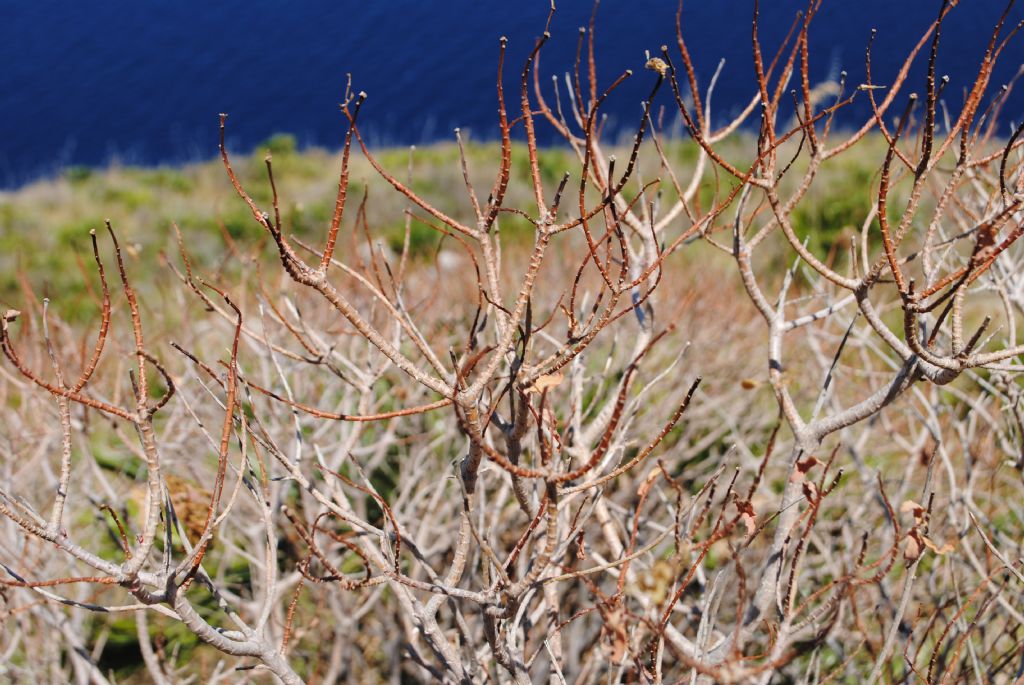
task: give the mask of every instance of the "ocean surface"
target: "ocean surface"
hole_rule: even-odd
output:
[[[360,125],[374,145],[406,145],[451,138],[456,125],[477,139],[497,136],[495,82],[499,36],[509,37],[506,85],[513,90],[524,60],[544,26],[550,0],[363,0],[216,0],[0,0],[0,186],[12,187],[73,165],[174,164],[209,158],[216,153],[218,112],[229,112],[229,144],[238,151],[251,149],[276,132],[292,132],[302,146],[339,147],[345,126],[338,108],[350,73],[354,88],[369,93]],[[939,11],[935,0],[826,0],[811,29],[812,80],[819,81],[846,70],[853,85],[864,81],[864,50],[872,28],[878,28],[873,65],[875,83],[889,83],[905,55]],[[612,131],[633,128],[654,75],[642,69],[646,51],[675,45],[675,2],[670,0],[604,0],[597,10],[597,56],[602,85],[629,67],[636,73],[610,100],[606,110]],[[722,58],[725,62],[714,96],[714,118],[720,122],[752,96],[751,0],[687,0],[683,14],[683,30],[704,88]],[[951,110],[956,110],[971,82],[1005,0],[962,0],[945,24],[938,71],[951,77],[944,96]],[[590,1],[560,0],[540,66],[550,98],[552,74],[563,75],[573,65],[579,26],[587,24],[593,5]],[[767,53],[779,45],[803,1],[761,0],[761,37]],[[1024,61],[1024,42],[1019,38],[1007,46],[995,84],[1008,83]],[[1024,116],[1024,86],[1012,94],[999,123],[1004,130]],[[842,123],[853,127],[867,115],[865,102],[847,112]],[[914,89],[923,92],[923,59],[919,58]],[[658,98],[670,117],[672,105],[667,87]],[[1009,27],[1024,18],[1019,5],[1010,11]],[[553,142],[551,130],[541,129],[542,140]]]

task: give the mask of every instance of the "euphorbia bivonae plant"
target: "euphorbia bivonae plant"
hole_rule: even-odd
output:
[[[247,245],[227,246],[236,268],[204,273],[179,231],[174,338],[144,335],[167,302],[142,302],[109,224],[121,295],[109,287],[97,235],[93,235],[101,319],[94,346],[81,347],[44,301],[3,317],[4,473],[2,481],[3,646],[14,679],[107,681],[85,627],[91,613],[131,616],[148,677],[163,684],[197,674],[214,682],[270,674],[286,683],[398,679],[455,682],[606,682],[935,681],[1006,682],[1020,665],[1020,346],[1021,126],[1000,135],[1007,89],[990,88],[993,71],[1018,29],[999,20],[973,83],[951,97],[938,73],[941,36],[956,9],[945,1],[896,74],[880,85],[868,49],[862,77],[811,87],[809,36],[821,3],[812,0],[781,45],[764,51],[754,3],[752,100],[732,121],[711,116],[713,79],[702,87],[678,20],[675,40],[609,80],[599,75],[594,24],[580,32],[576,61],[563,81],[540,77],[546,30],[525,59],[514,95],[504,93],[506,40],[500,42],[496,85],[500,136],[487,180],[455,131],[465,189],[461,204],[416,190],[414,161],[406,172],[384,168],[357,126],[366,95],[348,90],[341,108],[347,123],[336,199],[325,237],[312,244],[289,229],[269,154],[260,191],[233,171],[221,128],[221,155],[228,179],[271,245],[276,265],[242,257]],[[874,170],[853,228],[832,227],[829,248],[800,223],[823,178],[859,154]],[[404,241],[391,247],[375,237],[366,193],[349,188],[351,164],[360,152],[403,207]],[[605,141],[601,108],[626,78],[650,81],[629,145]],[[575,164],[552,178],[536,136],[543,125],[564,138]],[[437,232],[437,249],[425,258],[410,249],[414,226]],[[199,669],[180,650],[211,648],[218,656]],[[869,114],[852,129],[836,120],[866,101]],[[914,60],[926,64],[921,96],[909,93]],[[666,135],[672,120],[681,122],[686,141]]]

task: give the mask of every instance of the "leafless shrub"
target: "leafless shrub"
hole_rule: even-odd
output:
[[[349,93],[342,107],[348,123],[334,215],[321,246],[299,242],[282,222],[270,156],[265,162],[272,201],[262,207],[239,182],[221,142],[226,175],[274,245],[280,272],[252,271],[236,283],[197,274],[181,234],[175,269],[186,295],[168,304],[190,313],[173,339],[155,344],[110,226],[121,294],[115,296],[94,234],[102,318],[94,345],[76,350],[73,333],[39,304],[3,318],[5,462],[2,493],[5,668],[13,679],[108,682],[85,635],[88,612],[132,615],[149,679],[236,680],[262,670],[287,683],[411,678],[452,682],[761,682],[780,674],[788,682],[1010,682],[1021,669],[1020,526],[1021,421],[1017,325],[1024,300],[1019,251],[1024,190],[1018,127],[1006,141],[996,135],[1005,89],[989,95],[992,70],[1018,29],[999,25],[958,112],[945,110],[936,65],[949,2],[884,89],[873,80],[869,55],[864,83],[812,89],[807,34],[820,3],[812,1],[772,56],[764,53],[753,18],[754,93],[740,117],[717,128],[684,40],[649,57],[643,74],[598,78],[594,24],[580,34],[577,60],[566,79],[545,85],[536,66],[547,32],[525,60],[515,96],[502,91],[506,43],[501,40],[497,86],[501,138],[498,168],[485,199],[462,158],[469,220],[444,213],[402,174],[378,165],[356,126],[365,95]],[[842,254],[816,255],[793,220],[824,167],[879,138],[886,142],[861,231]],[[374,239],[362,199],[349,195],[349,160],[356,146],[406,205],[406,246],[396,254]],[[627,77],[651,81],[633,142],[620,161],[602,141],[601,106]],[[579,160],[556,186],[544,183],[534,130],[553,125]],[[728,283],[711,282],[680,253],[726,256],[765,326],[753,329]],[[653,104],[664,90],[699,150],[695,164],[679,169]],[[525,138],[532,205],[506,207],[516,128]],[[224,656],[190,665],[164,636],[177,624]],[[408,244],[414,222],[434,229],[445,247],[428,266],[413,262]],[[759,130],[746,164],[731,163],[721,151],[750,118]],[[835,130],[836,112],[866,98],[873,114],[851,133]],[[909,66],[920,55],[928,61],[924,96],[906,95]],[[529,248],[502,242],[502,222],[532,226]],[[230,244],[238,263],[250,246]]]

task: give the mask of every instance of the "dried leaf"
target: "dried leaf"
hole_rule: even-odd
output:
[[[908,564],[917,560],[921,553],[921,544],[916,538],[916,532],[906,536],[903,555]]]
[[[948,542],[939,547],[929,538],[926,536],[921,536],[925,546],[934,553],[941,556],[950,552],[956,547],[952,542]]]
[[[740,520],[746,528],[748,536],[753,535],[757,528],[756,523],[756,513],[750,501],[742,500],[737,500],[735,504],[740,515]]]
[[[747,536],[751,536],[757,531],[756,519],[755,517],[744,512],[740,517],[741,522],[745,525]]]
[[[899,510],[903,513],[910,512],[918,523],[922,522],[926,514],[926,509],[919,504],[911,500],[906,500],[901,505]]]
[[[527,391],[530,393],[541,393],[550,388],[558,386],[564,379],[563,372],[559,371],[554,373],[540,376]]]
[[[745,378],[740,381],[741,387],[746,390],[753,390],[758,388],[763,383],[760,381],[755,379],[749,378]]]
[[[797,483],[801,482],[805,479],[808,472],[815,466],[822,463],[822,462],[813,456],[811,456],[803,460],[797,462],[796,467],[790,478],[792,482]]]

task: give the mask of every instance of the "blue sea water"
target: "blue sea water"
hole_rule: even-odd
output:
[[[509,36],[507,85],[511,88],[536,37],[542,32],[550,0],[489,1],[485,0],[307,0],[292,2],[277,0],[0,0],[0,185],[11,187],[70,165],[102,165],[114,160],[135,164],[174,164],[211,157],[216,151],[218,112],[229,112],[229,144],[249,150],[275,132],[292,132],[302,145],[339,146],[345,125],[337,107],[350,72],[355,89],[369,93],[360,124],[374,145],[409,144],[449,138],[457,125],[480,139],[496,136],[495,73],[500,35]],[[873,26],[879,29],[874,55],[875,82],[888,83],[908,50],[939,11],[936,0],[826,0],[810,31],[814,81],[848,70],[853,84],[864,80],[864,49]],[[604,84],[627,67],[638,73],[607,103],[611,126],[633,127],[653,75],[642,70],[645,51],[675,44],[675,0],[605,0],[597,10],[598,67]],[[734,111],[752,95],[751,0],[686,0],[682,27],[704,86],[722,57],[726,62],[713,99],[718,118]],[[961,0],[945,27],[938,72],[951,76],[946,98],[954,109],[971,83],[1004,0]],[[545,82],[572,67],[579,27],[587,23],[593,6],[589,0],[559,0],[541,65]],[[778,45],[804,1],[761,0],[761,36],[767,52]],[[1024,44],[1019,39],[1008,46],[995,82],[1008,81],[1024,61]],[[1006,104],[1003,127],[1024,116],[1024,86]],[[847,113],[847,125],[855,125],[867,113],[862,106]],[[1010,27],[1022,19],[1024,12],[1017,6],[1010,11]],[[916,89],[923,91],[923,60],[919,58]],[[672,105],[666,88],[658,104]]]

